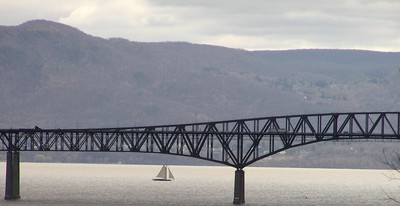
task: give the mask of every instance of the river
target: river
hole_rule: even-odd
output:
[[[156,205],[232,205],[233,197],[234,168],[210,166],[177,166],[173,165],[169,167],[177,180],[169,182],[151,181],[160,169],[160,165],[91,164],[29,163],[21,163],[21,200],[11,201],[0,200],[0,205],[28,205],[32,206],[55,205]],[[396,173],[389,170],[320,169],[247,167],[245,171],[246,181],[246,205],[351,205],[398,205],[392,201],[388,200],[387,194],[400,198],[400,180],[392,180],[388,177]],[[5,165],[3,161],[0,165],[0,176],[4,179],[0,185],[0,192],[4,195]]]

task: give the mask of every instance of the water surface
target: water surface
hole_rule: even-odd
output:
[[[177,180],[169,182],[158,182],[152,180],[162,167],[158,165],[86,164],[32,163],[21,163],[21,200],[13,201],[0,200],[0,205],[30,205],[34,206],[45,205],[173,205],[232,205],[233,198],[234,168],[226,167],[191,166],[169,166]],[[398,205],[388,199],[386,193],[400,198],[400,181],[392,181],[386,176],[393,174],[393,171],[377,170],[312,169],[276,168],[260,168],[251,167],[245,168],[246,182],[246,205],[370,205]],[[0,184],[0,192],[4,196],[5,168],[4,161],[0,166],[0,175],[3,179]]]

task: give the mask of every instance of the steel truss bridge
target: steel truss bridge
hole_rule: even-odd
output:
[[[338,113],[279,116],[188,124],[136,127],[108,128],[76,129],[42,129],[37,127],[30,129],[0,129],[0,151],[7,151],[7,166],[5,199],[19,199],[19,151],[70,151],[75,152],[79,151],[96,152],[128,152],[157,153],[192,157],[219,163],[236,168],[234,191],[234,204],[240,204],[245,202],[244,183],[244,168],[261,159],[291,148],[326,141],[355,140],[400,140],[400,112],[367,112],[363,113]]]

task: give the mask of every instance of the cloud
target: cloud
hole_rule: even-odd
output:
[[[73,5],[74,0],[67,4],[63,3],[60,3],[60,1],[38,0],[33,1],[31,0],[20,0],[16,1],[0,1],[0,25],[17,25],[33,19],[45,19],[55,21],[61,16],[68,14],[68,13]],[[79,1],[75,0],[75,3]]]
[[[229,47],[249,49],[286,49],[309,48],[339,48],[376,49],[384,51],[400,51],[400,2],[396,0],[351,0],[325,1],[315,0],[293,1],[253,0],[252,1],[238,0],[203,1],[193,0],[124,0],[114,1],[92,0],[78,0],[62,1],[40,0],[36,1],[22,0],[0,3],[0,23],[9,25],[18,21],[42,18],[56,21],[76,27],[90,34],[107,38],[112,37],[121,37],[136,41],[186,41],[196,43],[216,44]]]
[[[147,2],[138,0],[122,0],[120,1],[91,1],[84,4],[77,5],[68,15],[59,19],[59,22],[77,27],[88,33],[108,38],[111,37],[122,37],[137,41],[167,41],[177,33],[172,30],[180,24],[182,28],[186,28],[183,21],[177,17],[177,11],[168,7],[162,8],[152,5]],[[183,30],[181,33],[185,33]]]
[[[180,1],[166,1],[155,0],[151,2],[166,6],[182,6],[193,12],[187,17],[186,23],[196,24],[195,19],[200,19],[201,28],[196,31],[196,35],[201,37],[201,43],[208,43],[240,48],[255,49],[276,49],[305,48],[309,47],[318,48],[335,48],[380,49],[388,51],[400,51],[400,46],[395,40],[399,35],[400,3],[393,1],[348,1],[344,0],[332,2],[311,0],[305,1],[215,1],[207,4],[191,3],[194,1],[188,1],[185,5]]]

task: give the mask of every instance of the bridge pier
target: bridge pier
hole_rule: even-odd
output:
[[[20,155],[18,151],[7,151],[6,174],[5,195],[4,199],[7,200],[20,199]]]
[[[233,204],[241,204],[245,203],[245,179],[244,170],[240,168],[237,168],[237,170],[235,172],[234,192],[234,197]]]

